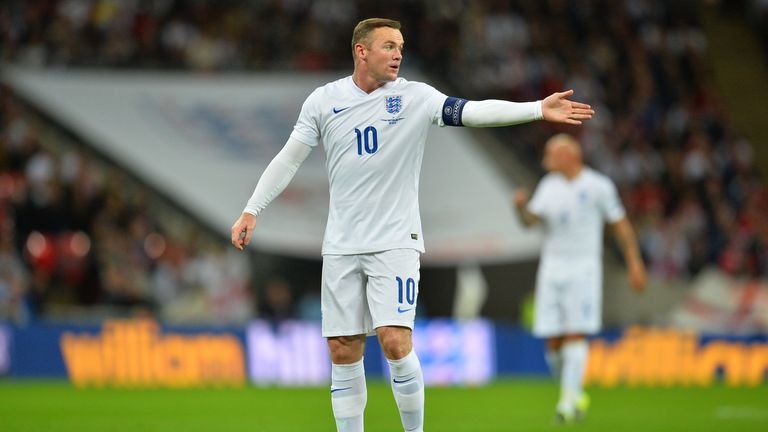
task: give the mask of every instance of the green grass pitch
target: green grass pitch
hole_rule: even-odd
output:
[[[0,432],[71,431],[85,432],[218,431],[237,432],[302,431],[335,431],[327,388],[290,389],[245,387],[240,389],[140,390],[108,389],[76,389],[63,382],[37,381],[0,381]],[[768,387],[734,388],[719,386],[704,388],[591,388],[592,406],[587,419],[581,424],[561,426],[553,424],[553,409],[557,396],[557,388],[553,381],[540,379],[513,379],[499,381],[486,387],[472,388],[427,388],[426,430],[431,432],[490,431],[666,431],[768,431]],[[366,432],[402,431],[390,389],[385,382],[370,381],[366,414]]]

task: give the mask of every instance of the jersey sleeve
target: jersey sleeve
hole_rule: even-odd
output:
[[[445,126],[445,122],[443,120],[443,108],[445,103],[448,98],[446,95],[429,85],[421,83],[418,96],[425,101],[425,106],[430,123],[440,126]]]
[[[290,136],[290,137],[303,143],[311,147],[317,146],[320,141],[320,123],[319,114],[320,110],[318,106],[319,102],[321,89],[317,89],[307,97],[303,105],[298,119]]]
[[[259,180],[252,195],[243,211],[258,216],[263,209],[286,188],[292,179],[299,167],[308,156],[312,148],[297,140],[289,138],[286,144],[283,148],[270,163]]]
[[[613,182],[605,178],[604,185],[605,183],[604,191],[601,202],[601,209],[605,219],[611,223],[619,222],[625,215],[625,211],[617,190]]]

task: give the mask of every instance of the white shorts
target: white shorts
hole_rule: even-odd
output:
[[[602,267],[599,261],[592,260],[542,261],[538,270],[535,301],[533,334],[545,338],[573,334],[595,334],[601,329],[602,296]]]
[[[399,326],[413,328],[417,303],[420,262],[420,253],[412,249],[396,249],[376,253],[355,255],[323,255],[321,300],[322,318],[322,336],[327,337],[372,334],[374,329],[384,326]]]

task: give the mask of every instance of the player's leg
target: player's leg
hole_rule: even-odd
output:
[[[423,431],[424,415],[424,381],[420,363],[412,344],[412,333],[417,303],[419,275],[419,252],[408,249],[399,249],[369,255],[364,258],[365,270],[368,277],[368,301],[373,321],[381,347],[389,364],[393,394],[399,410],[404,431]]]
[[[323,258],[323,277],[321,295],[323,336],[328,338],[328,343],[332,364],[331,401],[338,432],[362,432],[364,428],[364,412],[367,400],[367,392],[363,362],[365,336],[372,328],[365,292],[366,277],[362,274],[358,256],[348,256],[328,255]]]
[[[545,345],[545,359],[551,373],[556,379],[560,379],[562,372],[563,360],[562,351],[563,337],[559,336],[546,338]]]
[[[367,400],[367,391],[363,361],[363,356],[365,341],[365,335],[358,335],[354,336],[328,337],[328,345],[331,356],[332,365],[331,382],[331,401],[338,432],[362,432],[364,428],[364,411]]]
[[[565,337],[562,350],[564,362],[563,373],[561,379],[561,400],[563,411],[577,420],[581,419],[586,413],[586,409],[588,408],[589,400],[583,388],[584,375],[588,359],[588,343],[584,334],[570,334]]]
[[[562,374],[560,380],[560,398],[557,407],[557,413],[562,416],[564,421],[569,421],[581,415],[579,404],[586,396],[583,391],[583,383],[584,373],[588,356],[588,347],[586,337],[582,334],[569,334],[564,337],[561,351],[563,359],[563,365]]]
[[[419,359],[412,348],[411,329],[403,327],[392,327],[388,326],[376,328],[378,339],[389,365],[392,390],[399,410],[402,423],[405,431],[423,431],[424,415],[424,384],[423,375]]]
[[[558,407],[558,412],[564,413],[568,417],[577,419],[583,417],[588,403],[588,398],[583,389],[583,382],[588,360],[588,342],[586,336],[599,331],[601,318],[601,284],[602,272],[599,264],[588,259],[574,266],[574,271],[569,284],[565,287],[564,298],[566,333],[562,343],[563,370],[561,380],[561,397]]]

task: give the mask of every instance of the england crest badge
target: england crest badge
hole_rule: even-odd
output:
[[[394,96],[386,96],[386,111],[391,114],[395,114],[399,113],[402,108],[402,95],[398,95]]]

